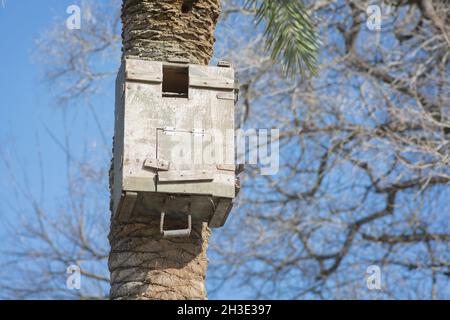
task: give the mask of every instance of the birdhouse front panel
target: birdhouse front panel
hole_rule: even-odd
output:
[[[137,59],[124,59],[118,75],[116,85],[113,206],[114,213],[126,210],[131,214],[136,206],[136,201],[140,202],[137,206],[144,210],[148,207],[156,214],[169,202],[182,204],[187,198],[190,206],[206,207],[198,212],[197,219],[210,221],[219,206],[228,210],[235,195],[236,185],[234,158],[234,106],[235,102],[234,71],[229,65],[223,64],[217,67],[196,65],[176,62],[160,62]],[[159,201],[163,202],[159,205],[154,205]],[[211,203],[207,209],[205,203]]]

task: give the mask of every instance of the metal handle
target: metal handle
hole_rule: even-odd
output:
[[[164,230],[164,222],[165,214],[163,211],[161,214],[160,229],[160,231],[164,238],[175,237],[189,237],[192,229],[192,220],[191,215],[188,215],[188,227],[187,229],[169,230]]]

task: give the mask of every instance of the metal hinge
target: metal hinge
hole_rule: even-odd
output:
[[[169,135],[174,135],[176,131],[177,130],[173,127],[164,127],[163,130],[164,134]]]
[[[124,81],[122,84],[122,89],[121,98],[123,98],[125,93],[126,88],[126,84]]]
[[[196,136],[204,136],[206,133],[206,129],[194,128],[190,130],[184,129],[179,129],[172,127],[165,127],[163,128],[157,128],[157,130],[162,130],[164,134],[169,135],[173,135],[177,133],[190,133]]]
[[[195,128],[193,129],[191,130],[193,131],[191,131],[194,136],[204,136],[205,134],[205,129],[201,129]]]
[[[240,85],[239,81],[236,79],[235,78],[234,87],[234,92],[235,100],[235,104],[237,103],[239,99]]]

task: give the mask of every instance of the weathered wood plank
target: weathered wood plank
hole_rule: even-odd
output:
[[[163,79],[161,75],[156,73],[148,73],[132,71],[127,71],[126,74],[126,79],[128,80],[135,81],[148,82],[152,82],[161,83]]]
[[[166,182],[187,181],[212,181],[214,178],[214,174],[212,171],[202,170],[182,170],[176,171],[158,172],[158,182]]]
[[[210,78],[198,77],[194,76],[190,76],[189,79],[189,86],[194,87],[208,88],[229,89],[234,89],[234,81],[230,79]]]
[[[170,162],[165,160],[159,159],[146,159],[144,163],[144,167],[146,168],[164,171],[168,171],[170,168]]]

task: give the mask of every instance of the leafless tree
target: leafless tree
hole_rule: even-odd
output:
[[[220,258],[212,258],[217,285],[233,277],[250,288],[253,296],[269,298],[449,298],[450,255],[449,162],[450,139],[449,86],[449,31],[450,7],[443,1],[325,1],[311,1],[310,10],[317,20],[322,36],[323,46],[319,76],[306,81],[283,81],[279,75],[279,68],[269,63],[258,36],[245,33],[241,36],[250,40],[226,51],[238,67],[242,84],[241,115],[244,126],[281,128],[280,172],[274,176],[260,177],[257,170],[249,170],[240,203],[226,229],[218,234],[214,248]],[[382,289],[370,292],[366,286],[365,272],[369,265],[378,265],[381,269]],[[370,4],[378,4],[382,15],[380,31],[371,31],[366,21],[371,18],[366,11]],[[248,14],[231,0],[225,10],[229,15]],[[241,33],[249,28],[235,25],[236,20],[231,19],[224,29],[230,30],[232,26]]]
[[[74,154],[67,142],[71,139],[65,130],[66,135],[60,139],[52,135],[55,144],[59,144],[65,154],[66,171],[62,173],[66,180],[66,187],[57,195],[62,199],[52,199],[45,193],[46,177],[40,153],[36,158],[40,164],[39,181],[40,189],[35,190],[30,171],[18,172],[13,164],[18,159],[23,161],[22,156],[1,151],[0,158],[9,175],[5,177],[10,187],[14,192],[14,196],[2,210],[9,211],[8,217],[14,217],[2,222],[8,235],[8,240],[3,243],[0,252],[3,257],[0,274],[0,298],[30,299],[64,298],[85,299],[101,299],[106,297],[109,284],[109,277],[106,271],[106,263],[108,256],[108,249],[106,236],[108,229],[107,204],[97,200],[108,195],[104,186],[107,169],[96,166],[90,157]],[[69,266],[79,266],[82,283],[80,290],[69,290],[66,284],[70,274],[68,270]]]
[[[280,172],[275,176],[260,176],[258,168],[247,167],[239,200],[226,226],[215,232],[211,242],[209,280],[212,297],[220,296],[219,290],[231,283],[246,287],[249,298],[449,298],[450,255],[449,168],[450,111],[449,96],[449,42],[450,8],[444,0],[360,1],[310,1],[309,10],[317,22],[323,42],[318,75],[311,79],[284,78],[279,64],[273,64],[265,48],[261,32],[253,26],[253,11],[243,8],[239,0],[223,0],[222,18],[216,36],[218,40],[215,55],[233,61],[238,71],[241,87],[237,121],[242,128],[280,128]],[[42,238],[36,230],[29,234],[31,240],[16,248],[15,255],[29,278],[23,277],[22,282],[1,280],[8,288],[8,295],[38,296],[37,288],[48,296],[57,296],[48,279],[56,280],[55,273],[64,278],[67,260],[90,260],[102,276],[107,272],[102,253],[108,252],[107,244],[88,237],[86,245],[82,242],[78,212],[91,221],[99,216],[98,210],[67,210],[71,223],[64,233],[77,250],[63,250],[68,241],[58,242],[62,234],[49,223],[43,223],[49,236]],[[107,79],[117,70],[98,70],[96,56],[113,52],[118,60],[118,33],[115,29],[117,6],[114,10],[102,10],[92,14],[96,21],[92,28],[82,29],[72,44],[61,40],[61,34],[68,31],[55,29],[55,34],[47,36],[41,48],[51,62],[46,69],[50,78],[66,84],[61,96],[80,99],[98,92],[96,77]],[[85,181],[85,188],[102,188],[105,197],[90,196],[91,203],[108,203],[105,179],[87,180],[81,166],[72,166],[76,176]],[[366,270],[371,264],[381,267],[382,290],[369,291],[366,285]],[[380,6],[382,16],[380,30],[369,30],[367,7],[372,4]],[[25,214],[27,220],[32,211],[40,221],[59,221],[37,201]],[[55,267],[58,256],[45,245],[50,236],[64,259]],[[102,41],[90,34],[108,34],[109,40]],[[88,192],[75,196],[78,208]],[[88,251],[88,247],[94,247],[103,261]],[[105,153],[103,161],[108,164],[109,154]],[[96,295],[93,289],[82,296]],[[98,224],[107,229],[108,220]],[[106,175],[105,168],[95,173]],[[39,232],[39,223],[31,225]],[[100,19],[100,12],[110,13]],[[82,252],[81,258],[71,252]]]
[[[57,123],[44,120],[42,124],[47,136],[36,141],[41,146],[39,154],[24,156],[3,148],[0,151],[0,163],[8,174],[5,180],[14,192],[14,197],[1,210],[12,212],[7,217],[14,217],[2,222],[9,238],[1,247],[2,262],[0,272],[0,298],[40,298],[102,299],[108,296],[109,286],[109,274],[107,270],[109,217],[107,177],[109,167],[111,130],[100,115],[101,109],[93,104],[103,102],[104,89],[116,71],[116,66],[111,64],[120,53],[119,16],[119,1],[101,5],[91,2],[83,2],[83,30],[70,30],[65,27],[65,14],[60,15],[36,42],[37,50],[31,57],[42,66],[42,79],[48,82],[56,101],[55,112],[61,114],[61,121]],[[66,170],[59,175],[65,184],[60,193],[53,195],[46,192],[46,172],[43,163],[44,146],[46,142],[56,145],[63,156],[54,156],[65,163]],[[66,285],[68,276],[67,268],[72,265],[80,266],[81,290],[69,290]],[[72,123],[79,113],[95,134],[87,137],[71,129]],[[31,172],[26,164],[17,168],[14,163],[26,163],[30,156],[39,164],[39,172]],[[105,103],[113,103],[110,96]]]

